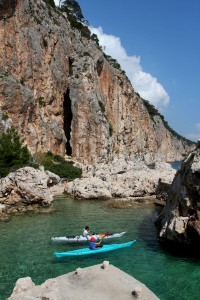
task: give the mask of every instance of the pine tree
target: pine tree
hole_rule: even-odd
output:
[[[27,146],[24,146],[22,141],[21,141],[19,136],[13,126],[12,128],[10,128],[5,132],[1,134],[0,135],[0,176],[3,177],[7,176],[10,172],[27,165],[29,163],[31,156],[27,148]]]
[[[56,6],[54,0],[43,0],[52,7],[55,8]]]
[[[72,13],[76,15],[77,20],[82,21],[83,21],[84,18],[81,10],[80,6],[77,1],[73,0],[65,0],[64,2],[63,0],[62,8],[69,10],[67,11]]]

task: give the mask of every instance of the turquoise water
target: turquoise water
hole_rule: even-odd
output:
[[[54,204],[55,212],[46,214],[37,214],[31,213],[24,215],[15,216],[8,222],[0,222],[0,299],[4,300],[11,295],[14,286],[17,279],[23,277],[30,276],[35,284],[40,284],[49,278],[55,277],[73,271],[79,267],[84,267],[101,263],[105,260],[111,261],[110,263],[131,275],[145,284],[162,300],[184,300],[188,299],[195,300],[200,299],[200,259],[194,258],[188,258],[182,254],[181,257],[171,254],[162,248],[156,239],[156,229],[154,225],[154,221],[160,211],[159,207],[143,205],[132,208],[124,209],[118,209],[108,208],[103,201],[79,201],[62,197],[58,197]],[[81,233],[82,229],[85,225],[89,225],[93,231],[104,233],[109,230],[112,232],[128,231],[123,237],[112,242],[118,243],[136,239],[137,241],[132,247],[123,249],[113,252],[99,254],[92,257],[68,258],[58,262],[53,255],[53,251],[64,251],[82,247],[78,244],[72,245],[52,245],[50,241],[50,236],[67,235]]]

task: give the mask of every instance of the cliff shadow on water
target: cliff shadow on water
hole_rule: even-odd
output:
[[[166,240],[168,241],[158,240],[160,247],[161,251],[164,252],[165,252],[172,256],[177,258],[188,259],[192,261],[196,261],[200,262],[200,245],[189,245],[181,244],[177,242]]]
[[[140,241],[144,242],[146,247],[150,250],[152,251],[159,252],[160,250],[160,245],[158,240],[157,239],[157,229],[154,223],[160,213],[162,209],[162,207],[160,206],[156,206],[152,209],[151,207],[151,211],[149,214],[145,216],[139,225],[139,233]]]

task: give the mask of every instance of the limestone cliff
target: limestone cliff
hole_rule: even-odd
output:
[[[95,41],[82,36],[78,30],[71,27],[66,14],[62,13],[57,9],[49,6],[42,0],[24,0],[6,1],[0,0],[0,117],[1,131],[11,123],[25,140],[32,153],[39,151],[45,152],[49,151],[62,155],[67,154],[83,163],[93,163],[110,161],[118,155],[130,160],[135,156],[142,158],[149,164],[156,160],[165,161],[172,161],[181,159],[190,149],[186,141],[177,138],[167,129],[159,115],[151,117],[143,101],[133,88],[123,71],[111,65]]]
[[[164,240],[169,240],[186,244],[196,244],[200,245],[200,142],[198,142],[196,150],[190,153],[190,154],[183,162],[180,169],[177,172],[168,194],[167,202],[156,223],[159,229],[159,237]]]

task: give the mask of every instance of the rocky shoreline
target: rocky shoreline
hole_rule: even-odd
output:
[[[65,193],[76,198],[85,199],[102,199],[125,198],[140,198],[156,196],[161,199],[168,189],[172,182],[176,172],[169,163],[161,162],[156,162],[150,166],[146,165],[143,161],[138,158],[131,161],[127,161],[123,157],[115,159],[111,162],[106,164],[102,163],[93,165],[82,166],[83,170],[83,175],[81,179],[75,179],[74,181],[66,183]]]
[[[165,200],[157,199],[157,197],[155,196],[149,196],[145,197],[136,197],[118,198],[111,199],[105,202],[108,207],[117,208],[128,208],[133,207],[136,205],[154,205],[165,206],[166,203]]]
[[[0,220],[5,220],[14,213],[24,213],[27,211],[37,211],[42,209],[47,212],[51,211],[51,205],[55,196],[62,195],[68,195],[71,197],[82,199],[96,199],[109,200],[107,204],[116,207],[129,207],[137,203],[155,203],[165,205],[165,195],[174,177],[176,171],[168,163],[156,163],[153,167],[149,167],[140,160],[130,161],[126,161],[123,159],[117,159],[108,164],[86,165],[80,165],[83,170],[83,175],[81,179],[76,179],[73,181],[62,181],[60,177],[48,171],[44,171],[43,167],[37,170],[33,168],[29,167],[22,168],[10,174],[4,178],[0,179]]]

